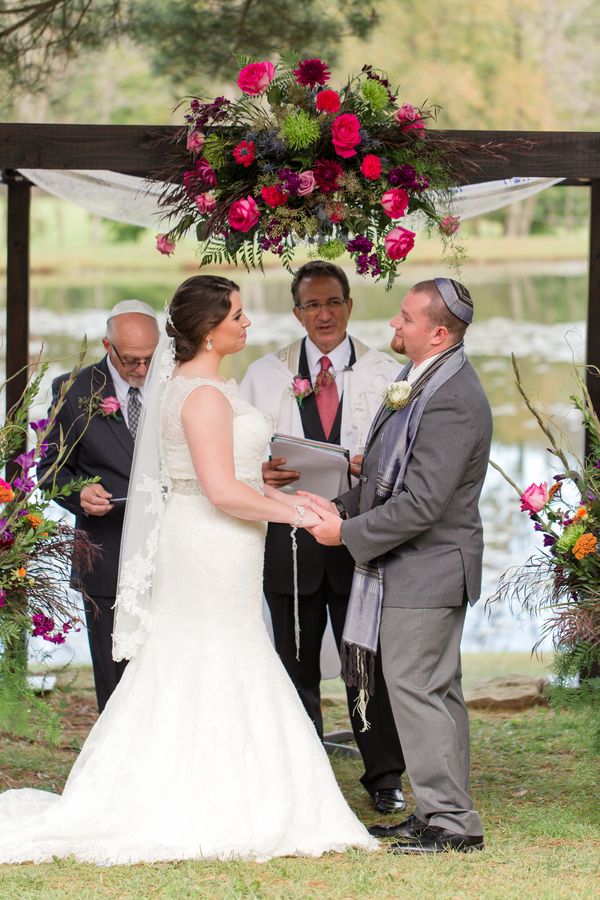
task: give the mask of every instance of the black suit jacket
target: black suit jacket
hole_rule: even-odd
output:
[[[72,448],[55,479],[60,486],[75,478],[100,476],[102,486],[115,497],[127,496],[134,444],[121,412],[114,418],[95,413],[88,424],[88,415],[79,405],[80,398],[88,399],[97,392],[102,397],[115,396],[115,389],[105,358],[97,364],[82,369],[69,390],[49,437],[48,453],[38,466],[38,476],[44,488],[44,477],[57,455],[60,428],[68,448]],[[76,516],[76,527],[85,531],[93,542],[101,547],[101,553],[90,572],[82,573],[73,570],[71,584],[76,588],[82,585],[91,596],[113,597],[116,592],[119,556],[125,504],[119,504],[104,516],[86,516],[81,509],[78,492],[56,501]],[[52,386],[54,402],[61,384],[69,376],[65,374],[55,379]]]
[[[317,591],[326,573],[332,589],[339,594],[349,594],[355,562],[345,547],[326,547],[321,545],[305,530],[299,529],[297,533],[298,551],[298,582],[299,594],[310,594]],[[289,526],[270,523],[268,527],[265,550],[264,579],[265,592],[271,591],[284,594],[293,594],[293,563]],[[300,411],[305,438],[339,444],[343,397],[340,401],[338,412],[328,439],[324,434],[314,394],[310,394],[303,402]],[[304,341],[299,362],[299,374],[306,378],[310,377]],[[352,346],[350,366],[357,360]]]

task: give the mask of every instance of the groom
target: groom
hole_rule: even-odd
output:
[[[399,314],[390,322],[395,331],[391,347],[411,360],[398,377],[411,387],[407,399],[396,399],[409,389],[390,392],[373,422],[365,451],[361,483],[331,503],[311,495],[324,521],[311,531],[318,541],[331,547],[343,543],[355,559],[355,573],[343,640],[345,679],[361,688],[364,700],[372,686],[369,675],[380,638],[383,669],[417,807],[413,815],[397,826],[376,826],[371,833],[402,838],[391,846],[395,852],[417,854],[483,849],[482,825],[468,792],[469,746],[468,716],[461,689],[460,643],[467,604],[475,604],[480,594],[483,544],[478,502],[487,468],[492,430],[491,409],[477,376],[463,352],[463,336],[473,316],[473,303],[466,288],[452,279],[438,278],[416,284],[404,297]]]

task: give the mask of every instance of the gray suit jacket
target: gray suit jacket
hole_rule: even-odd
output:
[[[384,606],[411,608],[428,608],[460,606],[466,596],[472,605],[480,597],[483,541],[478,503],[488,464],[492,430],[491,410],[478,377],[468,360],[461,369],[436,391],[425,407],[406,472],[403,489],[397,496],[379,505],[375,493],[381,436],[390,415],[402,415],[402,411],[382,414],[365,454],[361,484],[340,497],[351,518],[342,523],[341,538],[358,564],[384,557]]]

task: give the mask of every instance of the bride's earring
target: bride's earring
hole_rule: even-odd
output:
[[[207,351],[211,351],[212,349],[212,341],[209,335],[206,340],[206,347]]]

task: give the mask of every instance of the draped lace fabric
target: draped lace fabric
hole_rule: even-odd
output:
[[[61,796],[38,790],[11,790],[0,796],[0,862],[43,861],[69,856],[103,865],[183,859],[253,859],[259,861],[283,855],[316,855],[354,847],[372,850],[378,847],[345,803],[318,737],[266,633],[262,617],[262,569],[266,524],[237,519],[215,508],[193,484],[196,479],[180,420],[180,408],[191,392],[207,385],[220,389],[233,408],[235,476],[255,488],[262,486],[261,466],[271,429],[261,414],[238,396],[235,384],[174,377],[165,385],[162,423],[162,452],[170,489],[164,501],[153,568],[153,605],[143,640],[78,757]]]

